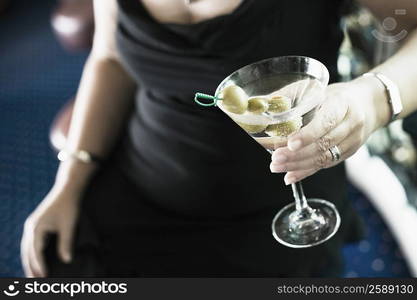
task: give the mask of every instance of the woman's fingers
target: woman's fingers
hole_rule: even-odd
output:
[[[44,232],[41,230],[36,228],[29,234],[33,237],[29,239],[28,248],[29,263],[32,274],[35,277],[45,277],[45,271],[43,259],[42,254],[43,244]]]
[[[21,243],[21,253],[22,263],[26,276],[31,277],[44,277],[46,274],[46,270],[43,256],[42,252],[43,248],[45,231],[35,225],[32,219],[28,219],[25,224],[24,228],[24,232]]]
[[[309,169],[311,170],[305,170],[289,172],[284,176],[284,181],[286,185],[287,185],[298,182],[299,181],[307,177],[312,175],[318,171],[319,170],[313,169]]]
[[[348,111],[348,107],[345,101],[334,101],[334,98],[332,101],[327,100],[323,104],[309,124],[302,128],[296,133],[289,137],[288,142],[288,148],[292,151],[296,151],[314,142],[324,136],[338,126],[344,119]]]
[[[72,238],[73,232],[70,227],[61,230],[58,236],[58,255],[61,259],[63,262],[68,263],[72,260],[71,253]]]
[[[308,169],[307,165],[305,169],[298,169],[294,171],[288,171],[284,178],[286,185],[294,183],[314,174],[318,171],[323,168],[327,168],[332,167],[351,156],[356,150],[358,146],[355,143],[355,137],[349,137],[344,140],[341,144],[337,145],[341,155],[340,159],[337,161],[333,161],[330,151],[326,151],[323,161],[321,161],[323,167],[316,167]]]
[[[274,167],[274,171],[282,172],[286,172],[308,170],[312,169],[314,170],[318,170],[332,166],[335,163],[332,159],[332,155],[329,149],[319,155],[311,157],[307,159],[295,162],[290,162],[286,164],[282,167]],[[344,159],[346,154],[350,148],[349,142],[344,141],[337,146],[341,154],[341,158],[338,162]]]
[[[275,149],[276,149],[280,147],[286,147],[287,143],[288,142],[286,137],[282,137],[276,136],[278,137],[258,137],[254,139],[265,148],[265,149],[273,151]]]
[[[329,133],[323,136],[311,144],[297,151],[291,151],[286,147],[277,149],[272,155],[271,170],[273,172],[283,172],[299,170],[316,169],[324,168],[329,159],[330,154],[329,150],[332,146],[341,144],[343,140],[347,138],[351,133],[351,127],[347,121],[345,120]]]
[[[37,229],[39,230],[35,230],[35,237],[33,241],[32,247],[33,257],[33,264],[35,268],[35,273],[36,277],[45,277],[46,275],[46,269],[44,261],[43,253],[44,245],[45,233],[47,232]]]
[[[29,260],[29,245],[28,236],[25,232],[22,238],[20,250],[21,252],[21,257],[22,265],[24,272],[27,277],[33,277],[33,272],[30,265]]]
[[[34,251],[33,250],[29,250],[29,263],[32,274],[31,278],[32,277],[42,277],[41,274],[41,270],[40,272],[39,267],[36,261],[36,255]]]

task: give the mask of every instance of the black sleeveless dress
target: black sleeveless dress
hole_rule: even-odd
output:
[[[282,175],[269,172],[270,155],[221,112],[215,108],[202,108],[193,102],[194,92],[213,93],[222,79],[240,67],[264,58],[287,55],[303,55],[315,58],[328,65],[333,81],[337,80],[336,63],[339,46],[343,36],[338,24],[342,0],[245,0],[234,12],[192,25],[158,23],[148,13],[139,0],[119,0],[119,17],[117,41],[123,64],[138,84],[135,109],[130,118],[126,134],[112,156],[92,181],[84,196],[74,244],[74,261],[66,266],[56,259],[54,241],[49,244],[46,253],[50,276],[64,276],[237,277],[340,276],[343,268],[340,251],[344,242],[357,240],[362,236],[360,223],[347,198],[347,183],[343,164],[320,172],[304,181],[304,190],[309,197],[328,199],[336,205],[342,217],[342,225],[338,233],[327,243],[308,249],[291,249],[276,243],[271,232],[271,221],[278,210],[292,201],[291,188],[285,186]]]

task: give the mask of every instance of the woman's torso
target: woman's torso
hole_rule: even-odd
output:
[[[196,216],[226,217],[279,208],[291,201],[290,189],[284,186],[282,175],[271,174],[269,170],[270,155],[221,112],[215,108],[201,108],[193,102],[194,93],[198,91],[212,94],[222,79],[240,67],[264,58],[287,55],[303,55],[313,57],[325,63],[330,69],[332,80],[336,80],[336,61],[342,34],[338,26],[340,7],[343,1],[333,0],[244,0],[231,13],[193,24],[158,23],[139,0],[119,0],[120,10],[117,40],[123,63],[139,85],[135,110],[129,123],[129,133],[126,143],[126,152],[122,160],[125,169],[152,201],[160,205],[184,214]],[[310,177],[305,183],[306,192],[311,196],[331,199],[342,209],[345,197],[343,164]]]

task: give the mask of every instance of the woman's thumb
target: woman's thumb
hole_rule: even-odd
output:
[[[62,261],[66,263],[70,263],[72,259],[72,255],[71,251],[72,245],[72,240],[73,232],[70,228],[66,228],[62,230],[61,230],[58,236],[58,254]]]

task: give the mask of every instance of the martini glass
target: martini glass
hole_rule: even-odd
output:
[[[222,81],[213,96],[197,93],[195,100],[198,104],[205,106],[217,106],[270,153],[279,147],[287,146],[287,137],[309,123],[314,116],[316,110],[325,98],[325,92],[329,79],[329,72],[323,64],[312,58],[300,56],[286,56],[267,59],[246,66],[236,71]],[[295,201],[281,209],[274,218],[272,224],[272,234],[277,241],[286,246],[294,248],[305,248],[320,244],[331,238],[337,231],[340,225],[340,216],[335,206],[326,200],[318,199],[307,199],[304,194],[301,180],[291,185]],[[200,101],[200,99],[211,100],[209,103]]]

